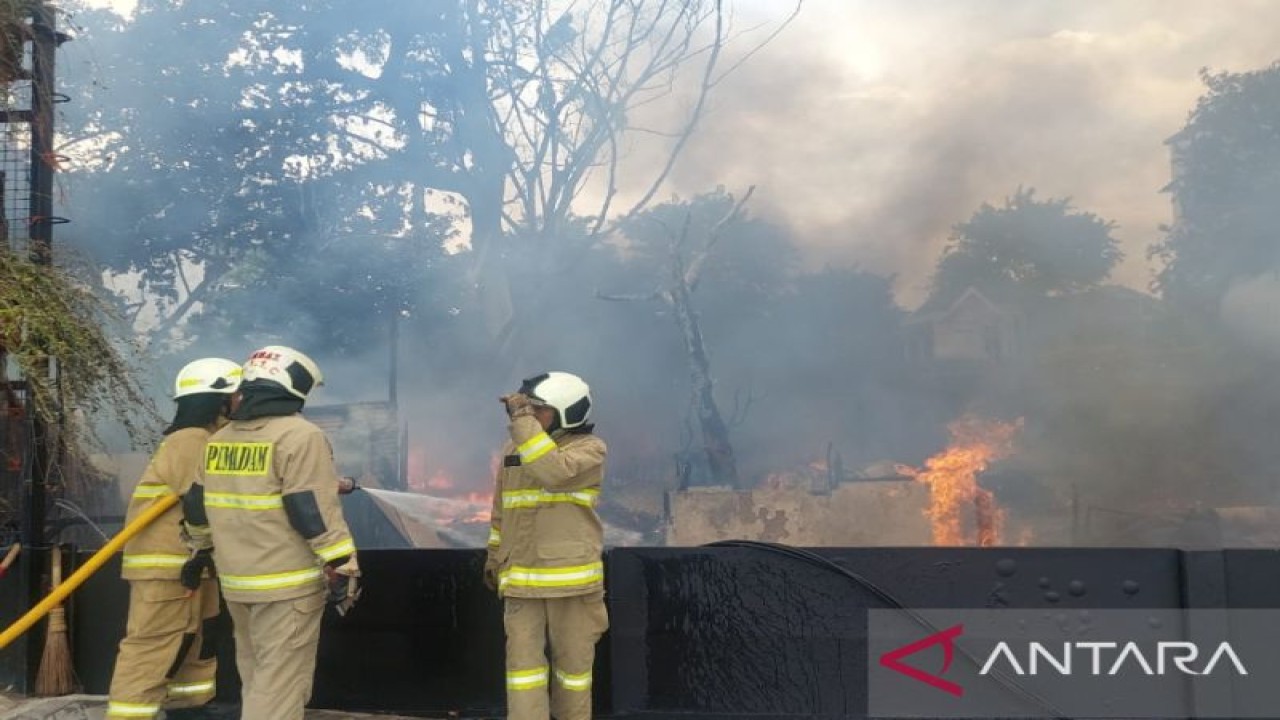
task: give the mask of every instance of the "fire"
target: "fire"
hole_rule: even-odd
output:
[[[491,518],[491,509],[493,497],[491,493],[470,492],[463,496],[462,500],[478,508],[471,516],[462,522],[489,522]]]
[[[425,486],[426,490],[431,491],[446,491],[453,490],[455,486],[453,480],[441,471],[437,471],[436,474],[426,481]]]
[[[1021,547],[1030,547],[1033,543],[1035,538],[1033,528],[1029,527],[1023,527],[1019,533],[1016,546]]]
[[[426,450],[420,446],[409,449],[407,486],[410,492],[450,501],[441,505],[439,521],[443,524],[464,523],[488,523],[491,517],[492,491],[482,492],[465,489],[442,468],[429,471]],[[496,455],[493,464],[500,463],[501,458]],[[490,481],[486,478],[486,486]]]
[[[925,512],[931,523],[933,544],[943,546],[966,545],[965,521],[968,507],[973,509],[973,524],[976,528],[976,545],[984,547],[1000,544],[1005,512],[997,503],[992,493],[978,485],[977,477],[991,462],[1007,457],[1013,451],[1013,438],[1022,425],[1021,419],[1012,424],[985,420],[967,414],[948,426],[953,442],[945,450],[927,460],[924,469],[900,466],[898,471],[930,486],[930,506]]]

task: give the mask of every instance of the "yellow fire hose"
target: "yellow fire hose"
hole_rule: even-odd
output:
[[[178,495],[165,495],[125,527],[60,585],[53,589],[50,594],[9,627],[0,634],[0,649],[5,648],[43,617],[76,589],[98,569],[130,539],[179,501]]]

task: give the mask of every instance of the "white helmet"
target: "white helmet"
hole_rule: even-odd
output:
[[[301,399],[305,400],[314,387],[323,384],[323,377],[317,364],[306,355],[294,349],[284,346],[266,346],[252,353],[244,368],[244,378],[246,382],[256,380],[270,381],[283,387],[291,394]]]
[[[554,408],[557,412],[559,427],[568,430],[584,426],[591,415],[592,401],[589,386],[578,376],[564,372],[555,371],[524,380],[520,391],[528,396],[536,403]]]
[[[202,393],[215,393],[230,394],[235,392],[241,382],[242,368],[238,363],[222,358],[202,358],[189,363],[180,370],[175,379],[173,396],[174,400],[187,396]]]

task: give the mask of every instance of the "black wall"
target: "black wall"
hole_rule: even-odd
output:
[[[600,715],[643,717],[866,717],[866,609],[889,606],[884,594],[914,608],[1039,608],[1063,610],[1191,607],[1280,608],[1280,551],[1181,552],[1172,550],[1044,549],[819,549],[816,560],[753,547],[616,549],[606,556],[611,629],[599,649],[596,671],[596,707]],[[373,550],[360,553],[367,592],[348,618],[325,615],[313,706],[430,714],[501,715],[503,703],[503,646],[500,603],[480,582],[483,550]],[[124,630],[127,589],[114,562],[103,569],[76,593],[71,610],[75,660],[87,693],[106,693],[117,643]],[[230,647],[223,650],[219,699],[233,702],[238,691]],[[0,585],[0,606],[9,616],[18,584],[12,576]],[[22,647],[0,652],[0,670],[20,666]],[[43,625],[36,626],[32,638],[43,636]]]

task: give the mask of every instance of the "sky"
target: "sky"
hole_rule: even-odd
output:
[[[999,203],[1021,186],[1034,187],[1041,197],[1071,197],[1077,207],[1113,221],[1126,257],[1114,279],[1137,289],[1146,289],[1154,270],[1145,253],[1170,218],[1170,199],[1159,191],[1169,180],[1169,156],[1163,141],[1181,127],[1203,90],[1199,70],[1244,72],[1280,61],[1280,2],[1273,0],[1070,0],[807,0],[795,23],[718,88],[701,129],[674,173],[668,194],[692,195],[723,185],[737,192],[756,184],[753,211],[793,228],[808,266],[853,265],[897,276],[898,301],[910,308],[924,297],[930,272],[952,226],[967,219],[983,202]],[[780,19],[792,5],[788,0],[739,0],[734,7],[738,29]],[[130,12],[131,0],[88,0]],[[635,159],[643,166],[648,151],[642,146]]]

